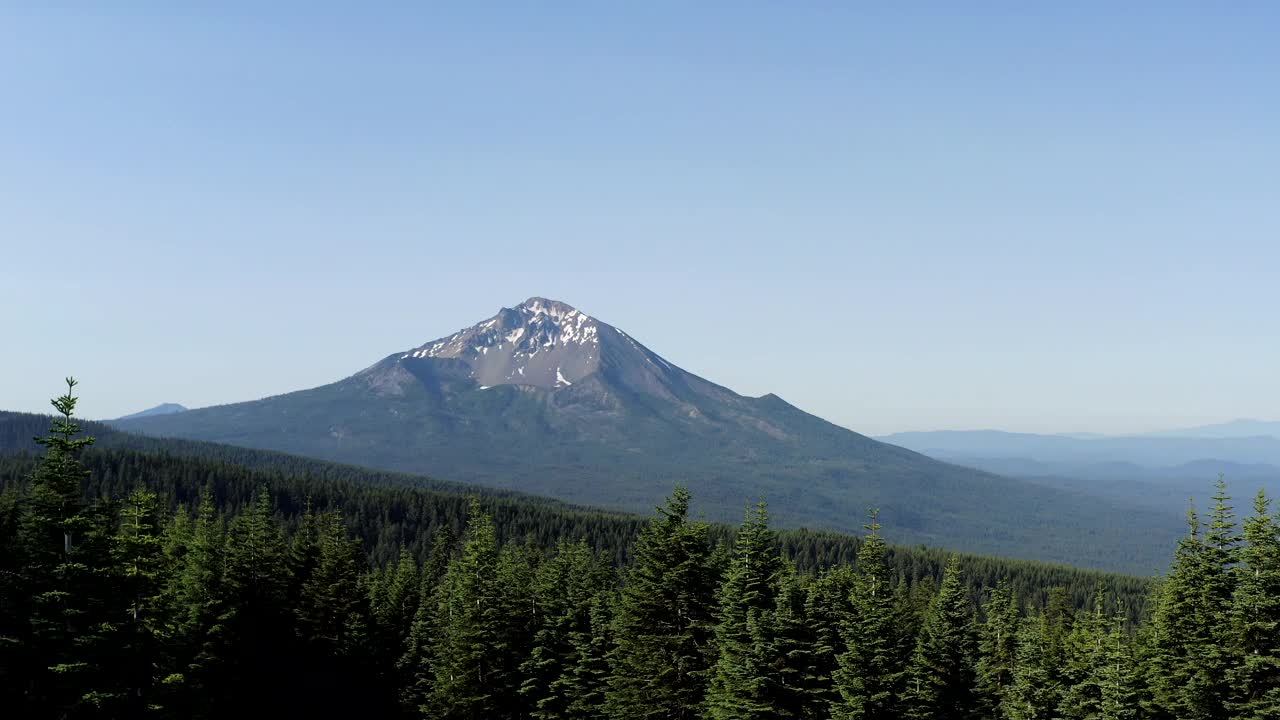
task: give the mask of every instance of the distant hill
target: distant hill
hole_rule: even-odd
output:
[[[737,521],[746,505],[764,496],[778,524],[857,532],[869,507],[878,507],[888,536],[896,541],[1046,560],[1145,570],[1160,566],[1182,525],[1175,516],[1101,502],[1081,494],[945,463],[844,429],[800,410],[775,395],[747,397],[685,371],[620,330],[561,302],[534,298],[454,334],[390,354],[352,376],[321,387],[254,401],[116,422],[116,426],[137,432],[272,449],[354,464],[431,475],[625,510],[648,511],[678,482],[689,486],[709,520]]]
[[[175,414],[188,411],[188,408],[178,404],[170,403],[166,403],[138,412],[115,419],[121,421],[154,416]]]
[[[1169,435],[1127,437],[1042,435],[982,430],[901,433],[880,438],[918,451],[941,460],[958,463],[1055,487],[1104,497],[1114,502],[1138,505],[1171,512],[1186,508],[1191,498],[1206,503],[1211,481],[1221,474],[1226,477],[1238,508],[1245,510],[1251,497],[1260,489],[1280,495],[1280,439],[1264,436],[1188,437]]]
[[[83,429],[98,440],[84,455],[92,494],[120,497],[141,483],[160,491],[171,503],[196,504],[207,487],[222,511],[232,513],[246,505],[259,488],[268,487],[278,514],[295,522],[305,508],[339,511],[377,564],[395,563],[403,547],[418,557],[428,552],[436,528],[448,523],[457,534],[471,499],[478,499],[486,512],[492,513],[500,540],[550,549],[564,539],[583,538],[618,565],[628,561],[631,543],[653,514],[638,515],[571,505],[542,497],[334,463],[282,453],[186,440],[133,435],[88,421]],[[1137,620],[1151,584],[1146,578],[987,556],[960,555],[964,578],[976,600],[984,589],[1006,579],[1028,604],[1044,604],[1052,587],[1067,588],[1074,607],[1087,607],[1099,582],[1105,582]],[[0,411],[0,490],[22,483],[32,470],[39,447],[30,439],[47,431],[50,417]],[[779,544],[802,572],[856,562],[861,536],[800,529],[778,531]],[[888,559],[896,572],[909,579],[937,578],[952,553],[936,548],[889,546]],[[727,540],[734,531],[727,525],[712,525],[709,529],[714,542]]]

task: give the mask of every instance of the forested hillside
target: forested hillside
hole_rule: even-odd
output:
[[[771,394],[752,398],[686,371],[622,331],[565,304],[536,297],[457,333],[392,353],[344,379],[318,387],[250,401],[119,421],[116,425],[131,432],[225,443],[533,493],[576,503],[646,513],[675,483],[687,486],[695,494],[695,510],[715,521],[735,523],[744,504],[767,496],[778,526],[858,532],[867,506],[881,509],[889,540],[1144,574],[1164,568],[1165,548],[1177,540],[1181,513],[1113,500],[1102,504],[1089,495],[939,461],[825,421]]]
[[[204,460],[264,471],[280,476],[349,481],[353,484],[421,488],[465,495],[517,499],[521,505],[568,508],[575,506],[560,501],[492,486],[470,485],[405,473],[353,466],[273,451],[176,438],[161,438],[124,432],[102,423],[87,422],[84,429],[96,438],[94,448],[130,450],[145,454]],[[1070,531],[1041,529],[1035,545],[1023,548],[1022,557],[1038,558],[1043,548],[1052,547],[1051,556],[1063,560],[1059,563],[1144,575],[1166,568],[1167,560],[1155,542],[1164,532],[1137,533],[1148,519],[1138,519],[1135,528],[1089,529],[1090,523]],[[0,411],[0,453],[34,452],[38,447],[31,438],[45,432],[50,418],[41,415]],[[782,533],[784,537],[824,537],[848,539],[848,534],[813,530]],[[999,545],[1011,544],[1012,538],[989,526],[984,531]],[[860,526],[865,508],[844,524]],[[1140,536],[1136,547],[1121,543],[1122,538]],[[976,527],[983,525],[983,515],[973,515],[969,521]],[[685,477],[672,475],[668,488],[681,484]],[[943,504],[939,498],[921,498],[920,502]],[[993,516],[1002,511],[988,507],[984,515]],[[701,515],[695,496],[694,516]],[[1023,535],[1036,535],[1030,525]],[[1099,535],[1113,539],[1109,542],[1099,541]],[[652,505],[660,501],[661,495],[654,495]],[[804,492],[803,485],[788,492]],[[850,559],[854,552],[847,552],[843,559]],[[1028,567],[1041,566],[1036,563],[1027,563]],[[765,496],[772,504],[774,496]],[[1112,517],[1121,515],[1113,509]]]
[[[79,455],[88,474],[86,497],[122,500],[139,485],[153,490],[168,512],[198,504],[206,490],[218,513],[234,517],[265,487],[274,504],[273,513],[290,532],[298,526],[307,509],[339,512],[376,568],[395,561],[404,551],[425,562],[435,534],[442,527],[457,535],[463,530],[472,499],[478,500],[483,511],[494,517],[499,541],[528,543],[549,552],[561,538],[584,539],[615,566],[628,562],[633,542],[648,520],[645,516],[581,507],[534,496],[331,463],[291,455],[200,442],[151,438],[117,432],[96,423],[85,423],[85,430],[107,433]],[[1142,578],[1029,561],[961,554],[974,593],[1005,577],[1031,602],[1043,602],[1048,587],[1068,588],[1073,605],[1083,605],[1100,581],[1115,587],[1135,613],[1150,583]],[[855,535],[802,529],[777,531],[778,543],[802,572],[813,572],[836,565],[856,563],[861,540]],[[38,463],[31,438],[47,431],[50,417],[11,413],[0,415],[0,448],[25,448],[0,457],[0,488],[22,488]],[[896,574],[910,581],[938,577],[950,554],[940,548],[889,546],[886,552]],[[732,542],[733,527],[711,522],[708,535],[715,544]]]
[[[1264,718],[1280,711],[1280,540],[1266,497],[1259,497],[1240,534],[1222,481],[1205,522],[1193,513],[1168,577],[1132,618],[1142,581],[1035,565],[956,557],[886,548],[873,515],[862,542],[828,535],[775,533],[762,503],[734,534],[689,518],[689,493],[677,488],[655,518],[647,520],[497,497],[471,500],[439,490],[371,485],[128,450],[92,451],[71,417],[75,402],[68,393],[40,458],[12,457],[5,462],[0,527],[0,702],[21,717],[393,716],[439,718]]]

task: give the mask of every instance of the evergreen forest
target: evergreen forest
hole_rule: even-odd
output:
[[[690,493],[678,486],[651,518],[605,512],[505,493],[362,477],[357,469],[266,455],[237,463],[234,450],[183,454],[171,448],[97,448],[75,418],[75,382],[70,379],[36,451],[0,456],[0,702],[7,718],[391,717],[457,719],[561,718],[1117,719],[1207,720],[1280,718],[1280,523],[1263,493],[1238,517],[1223,478],[1203,515],[1192,509],[1166,575],[1158,581],[1028,562],[889,546],[871,510],[862,537],[771,529],[765,502],[749,508],[737,529],[701,521],[690,512]]]

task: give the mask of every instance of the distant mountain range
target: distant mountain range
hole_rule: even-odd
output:
[[[746,505],[764,496],[780,525],[859,531],[869,507],[878,507],[888,536],[896,541],[1138,571],[1161,567],[1182,525],[1175,515],[1103,502],[1078,492],[954,465],[844,429],[800,410],[773,394],[750,398],[685,371],[620,330],[561,302],[533,298],[454,334],[387,355],[364,370],[329,385],[248,402],[116,421],[117,427],[140,432],[285,451],[320,458],[531,492],[585,504],[648,512],[677,482],[689,485],[708,519],[737,521]]]
[[[965,431],[906,432],[880,437],[883,441],[906,447],[936,458],[1059,487],[1162,509],[1185,508],[1190,497],[1204,498],[1207,484],[1223,473],[1239,506],[1247,508],[1247,500],[1261,488],[1272,494],[1280,493],[1280,438],[1254,433],[1273,423],[1238,421],[1219,425],[1138,436],[1070,435],[1044,435],[987,430]]]

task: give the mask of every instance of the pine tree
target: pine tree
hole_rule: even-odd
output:
[[[603,590],[595,595],[588,604],[589,625],[585,630],[571,633],[570,638],[573,649],[574,665],[551,685],[550,694],[565,698],[567,703],[562,716],[565,720],[605,720],[606,693],[610,674],[609,653],[612,643],[611,590]]]
[[[688,522],[689,492],[679,487],[638,539],[616,614],[614,650],[611,655],[612,673],[606,708],[608,717],[624,720],[635,718],[682,720],[698,716],[705,696],[706,672],[714,659],[713,622],[715,592],[719,574],[710,545],[706,524]]]
[[[1005,704],[1012,684],[1016,658],[1018,632],[1020,623],[1018,602],[1009,589],[1006,581],[1002,579],[992,591],[984,607],[985,620],[979,631],[979,654],[976,692],[983,717],[1000,718],[1005,717]]]
[[[1106,597],[1105,589],[1100,587],[1095,594],[1091,611],[1084,613],[1075,623],[1066,643],[1064,672],[1065,690],[1059,705],[1059,716],[1067,720],[1086,720],[1101,716],[1104,692],[1104,674],[1108,671],[1112,653],[1109,643],[1109,619],[1105,611]]]
[[[832,710],[832,717],[844,720],[876,720],[902,717],[902,701],[905,688],[909,647],[905,641],[910,628],[903,627],[900,602],[890,585],[885,544],[879,533],[880,527],[873,511],[858,557],[857,574],[852,593],[852,613],[841,629],[846,651],[837,658],[839,666],[834,677],[840,699]]]
[[[1056,717],[1062,696],[1066,689],[1063,674],[1066,639],[1072,628],[1072,615],[1065,589],[1056,587],[1050,591],[1049,601],[1043,610],[1028,617],[1019,626],[1012,680],[1005,701],[1005,715],[1010,720],[1049,720]]]
[[[831,710],[841,699],[835,679],[839,670],[839,659],[847,650],[844,638],[844,630],[853,620],[852,592],[857,580],[851,568],[845,565],[832,568],[822,573],[809,587],[806,595],[804,612],[812,642],[812,680],[809,703],[811,717],[822,718],[831,717]]]
[[[1159,611],[1154,618],[1154,637],[1149,669],[1155,708],[1162,716],[1182,720],[1226,720],[1229,716],[1227,707],[1231,691],[1229,673],[1233,664],[1230,613],[1234,568],[1238,554],[1238,538],[1234,533],[1234,520],[1224,480],[1220,477],[1216,485],[1213,508],[1207,529],[1203,528],[1193,509],[1188,515],[1190,534],[1180,542],[1170,574],[1162,586]]]
[[[160,515],[156,493],[140,487],[132,492],[125,503],[120,527],[114,539],[112,559],[118,578],[118,594],[124,602],[123,616],[114,623],[109,639],[114,651],[113,673],[116,687],[110,698],[104,693],[103,702],[111,702],[113,712],[137,718],[157,703],[153,690],[158,664],[162,659],[161,640],[168,622],[164,600],[162,574],[169,570],[165,557],[164,539],[160,531]]]
[[[817,638],[806,611],[808,594],[803,582],[792,564],[787,561],[781,574],[774,610],[763,615],[761,625],[766,631],[762,636],[768,640],[764,676],[768,683],[767,690],[777,718],[811,718],[824,716],[830,710],[830,701],[820,696],[828,681],[821,679],[815,647]]]
[[[399,683],[399,699],[402,709],[416,713],[431,697],[435,674],[432,658],[439,620],[438,612],[441,602],[440,590],[445,573],[449,565],[455,539],[450,526],[444,525],[436,531],[428,557],[419,574],[418,600],[405,645],[405,650],[396,663]]]
[[[576,685],[570,679],[583,659],[581,653],[589,651],[589,644],[583,641],[592,634],[591,613],[593,600],[613,582],[610,574],[583,540],[572,543],[562,541],[554,557],[539,567],[533,589],[538,615],[531,651],[520,669],[523,680],[520,690],[533,708],[532,717],[548,719],[566,717],[570,706],[578,699]]]
[[[1234,691],[1233,716],[1246,720],[1261,720],[1265,718],[1280,718],[1280,538],[1275,518],[1270,513],[1270,501],[1263,490],[1259,492],[1254,502],[1254,515],[1244,522],[1244,540],[1246,544],[1240,553],[1240,564],[1236,569],[1236,581],[1231,618],[1233,642],[1239,660],[1229,676]]]
[[[1198,622],[1199,615],[1197,579],[1203,574],[1204,546],[1201,534],[1202,525],[1193,507],[1187,512],[1189,534],[1179,541],[1170,574],[1159,587],[1155,613],[1152,619],[1152,636],[1149,651],[1147,670],[1152,697],[1149,710],[1152,717],[1163,719],[1183,718],[1185,702],[1184,693],[1194,672],[1192,651],[1204,636]]]
[[[333,512],[318,516],[317,529],[319,554],[312,574],[303,580],[299,602],[292,608],[295,618],[297,658],[294,662],[306,671],[295,691],[300,699],[293,711],[303,714],[322,713],[344,715],[373,711],[381,706],[381,696],[369,697],[370,691],[378,688],[369,645],[367,600],[361,581],[361,573],[364,560],[357,543],[349,538],[341,517]],[[327,693],[317,694],[313,690],[317,685],[331,689]]]
[[[534,710],[533,695],[520,693],[522,681],[521,665],[532,654],[534,635],[545,613],[535,592],[535,580],[544,555],[531,543],[518,544],[509,543],[500,550],[496,582],[499,590],[498,598],[504,623],[500,630],[504,639],[505,652],[496,658],[494,686],[501,702],[497,715],[504,717],[529,717]]]
[[[431,717],[472,720],[513,717],[518,684],[512,668],[520,649],[513,640],[511,630],[515,620],[508,615],[512,611],[499,576],[501,562],[492,519],[481,512],[478,502],[472,502],[461,557],[450,564],[443,580],[439,599],[437,635],[432,650],[432,663],[435,677],[429,702],[421,711]]]
[[[77,381],[67,378],[67,393],[51,401],[57,413],[48,436],[36,440],[46,449],[32,477],[19,520],[19,540],[24,559],[21,584],[28,593],[27,623],[20,666],[27,674],[21,681],[27,688],[26,696],[31,716],[53,716],[71,714],[99,702],[103,687],[102,664],[105,660],[103,637],[109,619],[107,605],[110,566],[109,543],[113,521],[106,509],[86,503],[82,486],[88,475],[80,459],[81,450],[93,443],[93,438],[79,437],[80,428],[73,418],[77,399],[73,394]]]
[[[360,570],[363,561],[357,544],[348,538],[346,529],[340,517],[330,512],[318,518],[319,553],[316,565],[310,576],[305,579],[298,605],[294,608],[297,632],[313,651],[340,657],[358,656],[366,636],[366,607],[362,601]]]
[[[974,687],[975,683],[974,662],[976,648],[973,613],[961,576],[958,558],[953,557],[948,564],[937,596],[921,632],[918,644],[910,666],[907,690],[908,717],[919,720],[958,720],[970,718],[975,709]]]
[[[405,651],[405,641],[410,631],[420,598],[421,581],[416,561],[406,547],[402,546],[397,563],[393,570],[387,572],[380,603],[372,608],[378,631],[379,651],[387,654],[392,658],[399,658]]]
[[[738,533],[727,574],[719,590],[715,632],[719,656],[711,671],[707,699],[707,715],[716,720],[731,720],[774,716],[775,695],[778,689],[768,682],[765,669],[776,660],[774,640],[768,633],[768,623],[763,616],[775,612],[783,561],[775,546],[776,540],[769,529],[766,507],[762,502],[747,517]]]
[[[287,666],[294,637],[293,622],[287,601],[289,583],[287,549],[281,528],[275,519],[270,498],[265,488],[261,488],[252,503],[229,524],[222,586],[223,614],[219,619],[225,633],[221,639],[219,672],[213,680],[223,692],[222,701],[230,713],[249,712],[284,712],[293,701],[288,689],[274,680],[279,669]]]
[[[1097,684],[1101,691],[1099,711],[1096,716],[1100,720],[1132,720],[1142,713],[1141,690],[1141,674],[1136,666],[1134,655],[1128,646],[1122,618],[1116,616],[1112,621],[1112,628],[1106,639],[1106,651],[1101,664],[1094,669]]]
[[[167,650],[173,657],[171,671],[162,680],[165,706],[171,708],[177,716],[208,717],[217,710],[211,686],[217,684],[217,676],[227,659],[223,651],[226,641],[226,604],[222,585],[225,568],[225,530],[222,520],[216,516],[213,496],[207,487],[202,491],[194,522],[188,524],[183,513],[165,529],[165,550],[171,571],[163,592],[168,626],[162,632]]]

